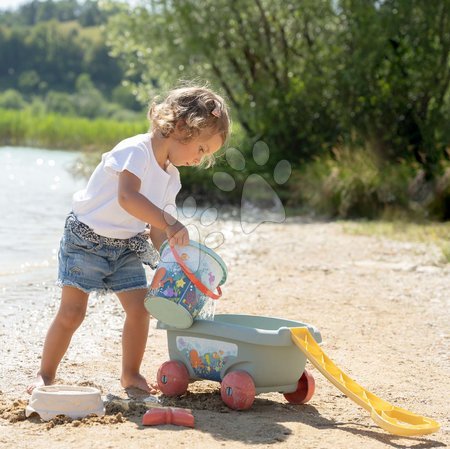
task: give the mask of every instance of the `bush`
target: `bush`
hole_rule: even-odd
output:
[[[444,220],[450,219],[450,163],[444,163],[441,171],[442,175],[433,181],[427,180],[424,170],[417,164],[404,161],[396,164],[380,164],[367,150],[347,150],[336,151],[333,157],[322,157],[294,172],[290,183],[290,199],[286,202],[289,206],[302,208],[322,216],[333,218],[356,218],[363,217],[371,219],[393,216],[399,213],[406,213],[417,218],[430,218]]]
[[[12,89],[8,89],[0,94],[0,108],[11,109],[17,110],[25,107],[26,103],[21,94],[21,93],[16,90]]]
[[[47,112],[47,108],[46,104],[40,97],[35,96],[33,96],[30,104],[27,108],[31,114],[36,115],[43,115]]]
[[[47,95],[45,100],[47,111],[51,113],[55,113],[65,115],[75,115],[75,108],[72,96],[69,94],[61,92],[50,91]]]
[[[28,70],[23,72],[19,75],[18,86],[21,91],[29,94],[37,91],[38,87],[40,83],[40,78],[38,73],[34,70]]]
[[[113,89],[112,96],[112,100],[124,108],[131,110],[137,111],[141,109],[142,105],[136,100],[136,96],[133,94],[132,89],[129,85],[119,85]]]

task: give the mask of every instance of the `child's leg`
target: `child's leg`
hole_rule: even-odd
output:
[[[86,311],[88,299],[88,294],[74,287],[64,286],[62,290],[62,294],[60,306],[56,316],[51,324],[46,336],[42,356],[40,369],[34,382],[28,386],[27,390],[30,394],[34,388],[38,386],[51,384],[55,378],[57,368],[69,345],[73,334],[83,321]]]
[[[140,368],[145,350],[148,334],[150,317],[144,306],[144,299],[148,289],[139,289],[117,293],[117,294],[126,314],[122,338],[122,368],[121,383],[124,388],[135,387],[153,394],[157,392],[155,386],[149,385],[145,378],[140,373]]]

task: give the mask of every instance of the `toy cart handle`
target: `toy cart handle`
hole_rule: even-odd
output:
[[[222,292],[219,286],[217,286],[217,294],[213,292],[204,285],[195,275],[189,268],[181,258],[179,254],[174,247],[171,247],[171,250],[177,263],[179,264],[182,269],[184,273],[189,279],[202,293],[211,298],[215,300],[219,299],[222,295]]]

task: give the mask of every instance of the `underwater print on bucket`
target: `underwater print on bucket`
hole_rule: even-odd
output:
[[[238,353],[238,345],[223,341],[194,337],[178,336],[176,339],[177,350],[184,355],[189,362],[196,376],[200,378],[215,381],[221,381],[220,373],[223,367],[231,357],[237,357]]]
[[[205,246],[191,240],[188,246],[171,248],[166,241],[161,248],[161,260],[153,279],[145,303],[147,310],[158,319],[166,324],[181,328],[186,328],[190,326],[194,319],[214,319],[214,300],[221,296],[220,286],[226,281],[227,269],[222,259],[213,251]]]

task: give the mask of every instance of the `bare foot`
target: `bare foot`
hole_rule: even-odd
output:
[[[150,394],[157,394],[159,391],[157,384],[149,384],[145,378],[140,374],[129,376],[122,376],[121,381],[121,385],[126,389],[131,389],[135,388],[139,390],[144,391]]]
[[[31,394],[36,387],[44,386],[49,385],[55,380],[46,376],[43,376],[39,373],[37,373],[36,377],[32,383],[27,387],[26,391],[30,394]]]

